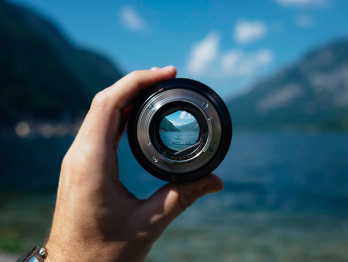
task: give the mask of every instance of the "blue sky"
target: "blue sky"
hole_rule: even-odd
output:
[[[188,124],[194,121],[196,119],[191,114],[185,111],[180,110],[178,111],[167,116],[166,115],[166,119],[170,121],[175,126],[180,126],[186,124]]]
[[[193,78],[206,84],[215,89],[224,99],[246,91],[253,83],[275,73],[286,66],[296,61],[309,50],[341,37],[346,37],[348,33],[348,0],[244,0],[198,1],[186,0],[164,1],[132,1],[90,0],[78,1],[56,0],[9,0],[13,2],[24,4],[39,12],[54,22],[77,44],[103,53],[126,73],[134,70],[147,69],[157,66],[175,65],[178,69],[178,77]]]

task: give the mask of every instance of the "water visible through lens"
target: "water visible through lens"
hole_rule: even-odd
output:
[[[193,115],[185,111],[181,111],[181,110],[164,117],[160,124],[159,130],[161,139],[165,146],[172,150],[179,151],[183,150],[193,145],[197,142],[199,135],[200,128],[197,121]]]

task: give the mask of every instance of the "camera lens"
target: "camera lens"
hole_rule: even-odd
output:
[[[191,181],[202,177],[210,173],[219,165],[226,155],[230,145],[232,136],[232,124],[228,110],[221,98],[211,89],[202,83],[188,79],[177,78],[158,83],[147,90],[134,105],[130,114],[128,126],[128,140],[133,154],[142,167],[151,174],[163,180],[177,182]]]

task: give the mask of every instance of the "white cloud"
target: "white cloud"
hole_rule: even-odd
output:
[[[216,78],[238,78],[242,79],[246,77],[250,78],[250,77],[258,75],[262,69],[273,61],[274,56],[272,51],[268,49],[262,49],[253,53],[245,52],[241,49],[235,49],[225,52],[220,49],[220,36],[216,33],[210,33],[205,39],[193,45],[193,49],[188,64],[188,73],[197,76]],[[179,118],[184,119],[185,114],[183,112]]]
[[[193,74],[197,75],[205,71],[207,67],[218,55],[218,53],[220,38],[219,34],[215,32],[211,32],[206,38],[198,42],[193,44],[191,53],[188,64],[188,71]]]
[[[323,7],[327,5],[329,1],[327,0],[273,0],[278,3],[285,6],[300,7]]]
[[[296,25],[301,28],[311,28],[315,26],[316,24],[315,20],[312,16],[303,14],[301,14],[297,16],[295,20]]]
[[[144,31],[146,27],[146,23],[145,22],[134,8],[130,6],[125,6],[121,9],[120,13],[120,17],[121,21],[126,28],[133,31]]]
[[[273,59],[273,52],[267,49],[264,49],[252,54],[247,54],[240,50],[232,50],[224,54],[221,59],[221,67],[225,75],[231,77],[240,76],[244,76],[254,74],[257,70],[270,63]]]
[[[182,119],[193,119],[194,117],[190,114],[184,111],[182,111],[179,118]]]
[[[223,70],[225,71],[229,71],[236,70],[239,65],[240,62],[243,55],[243,52],[239,50],[232,50],[223,55],[221,61],[221,65]]]
[[[267,29],[267,27],[265,23],[261,21],[249,21],[242,19],[240,19],[236,24],[234,31],[234,37],[235,41],[241,44],[246,44],[251,42],[262,38],[266,35]]]
[[[187,124],[184,122],[177,122],[172,120],[168,120],[175,126],[179,126]]]

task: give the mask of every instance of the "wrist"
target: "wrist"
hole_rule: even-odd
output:
[[[73,262],[88,261],[101,261],[109,262],[117,260],[117,248],[113,247],[112,249],[106,242],[105,244],[99,243],[90,243],[88,244],[84,242],[71,239],[71,243],[67,243],[63,241],[55,240],[49,240],[46,245],[46,249],[47,255],[45,262],[64,262],[69,261]]]
[[[68,257],[69,258],[68,260],[72,261],[74,260],[71,260],[70,253],[67,249],[62,248],[51,241],[48,241],[45,247],[46,248],[47,256],[45,260],[45,262],[63,262],[64,260],[66,261]],[[63,258],[65,257],[65,259]]]

